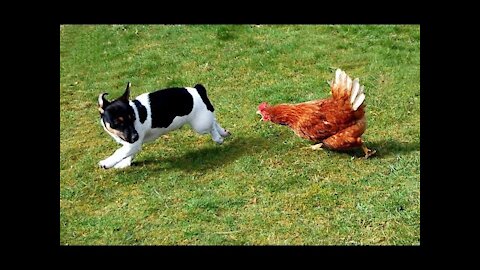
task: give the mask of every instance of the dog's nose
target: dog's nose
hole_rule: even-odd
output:
[[[132,133],[132,139],[131,137],[132,141],[133,142],[137,141],[139,137],[138,133],[134,133],[133,135]]]

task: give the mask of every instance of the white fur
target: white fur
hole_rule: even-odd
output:
[[[136,118],[134,125],[139,137],[137,141],[132,144],[121,139],[107,130],[102,120],[100,120],[104,129],[119,143],[123,145],[109,157],[99,162],[99,166],[103,168],[124,168],[130,166],[133,159],[134,155],[140,151],[143,143],[153,141],[162,135],[177,129],[188,123],[197,133],[202,134],[210,133],[213,140],[219,144],[223,143],[225,137],[231,134],[219,125],[216,120],[213,112],[209,111],[195,88],[187,87],[186,88],[193,98],[193,107],[191,112],[187,115],[179,117],[175,117],[170,125],[165,128],[151,128],[152,119],[149,99],[147,93],[141,95],[136,98],[147,110],[147,117],[143,124],[139,120],[139,114],[135,105],[131,100],[129,103],[134,110]]]

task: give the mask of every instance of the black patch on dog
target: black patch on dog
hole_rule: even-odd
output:
[[[147,109],[137,100],[133,100],[134,103],[137,108],[139,115],[140,119],[139,119],[141,123],[144,123],[145,119],[146,121],[147,113]]]
[[[149,98],[151,107],[152,121],[152,128],[164,128],[168,127],[176,116],[183,116],[188,114],[192,111],[193,107],[193,98],[186,88],[169,88],[168,89],[160,90],[153,92],[149,94]]]
[[[115,119],[122,118],[124,121],[123,125],[132,125],[133,127],[133,123],[135,119],[135,114],[132,107],[126,102],[116,100],[106,107],[104,112],[101,116],[105,122],[107,122],[111,124],[112,128],[117,129],[116,126]]]
[[[194,88],[196,88],[199,94],[203,101],[206,105],[207,109],[212,112],[214,112],[214,108],[210,102],[210,101],[207,96],[206,90],[204,86],[200,84],[196,84]]]

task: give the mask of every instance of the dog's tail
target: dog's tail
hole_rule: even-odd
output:
[[[209,111],[214,112],[214,108],[209,99],[207,95],[207,94],[206,90],[204,86],[200,84],[196,84],[194,87],[197,91],[202,99],[206,106]]]

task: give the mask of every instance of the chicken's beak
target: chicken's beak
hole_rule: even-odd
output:
[[[261,110],[257,110],[256,113],[257,115],[258,113],[261,117],[259,121],[262,121],[263,120],[263,116],[260,111]]]

